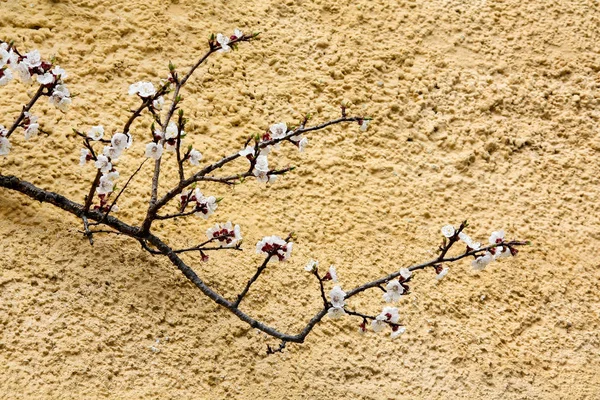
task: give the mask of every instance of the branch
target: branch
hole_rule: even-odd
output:
[[[255,282],[267,266],[267,265],[270,260],[275,254],[269,254],[265,259],[261,265],[251,279],[247,283],[245,287],[242,292],[238,295],[236,300],[233,307],[237,308],[249,290],[251,285]]]
[[[20,114],[11,127],[5,137],[9,138],[23,120],[25,116],[25,113],[30,111],[37,101],[43,95],[44,85],[40,85],[38,89],[27,105],[23,106],[22,110]]]

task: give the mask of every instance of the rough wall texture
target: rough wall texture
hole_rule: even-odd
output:
[[[244,309],[286,331],[296,331],[320,304],[315,282],[301,270],[309,257],[336,265],[345,288],[431,257],[443,224],[469,218],[472,235],[483,239],[495,228],[504,228],[510,237],[531,239],[536,246],[477,274],[465,262],[454,266],[446,279],[437,284],[431,271],[416,275],[412,290],[399,307],[408,332],[393,342],[387,336],[357,335],[357,320],[323,321],[303,345],[290,345],[283,354],[265,356],[266,344],[276,344],[211,303],[165,260],[145,254],[136,243],[122,238],[98,237],[93,248],[81,237],[79,222],[47,205],[35,204],[19,195],[0,189],[0,398],[297,398],[432,399],[453,398],[524,399],[596,399],[600,397],[599,185],[600,119],[600,7],[597,1],[314,0],[250,1],[68,0],[42,1],[0,0],[0,38],[14,39],[21,48],[38,48],[70,72],[69,87],[79,95],[65,116],[44,104],[37,111],[50,135],[30,140],[14,139],[11,156],[0,159],[0,169],[81,201],[94,171],[77,166],[80,145],[69,132],[101,123],[112,133],[122,126],[134,101],[126,93],[130,82],[164,77],[168,59],[183,68],[204,51],[208,33],[238,28],[262,32],[260,41],[241,46],[239,52],[212,58],[191,82],[184,94],[190,117],[190,139],[210,162],[239,148],[245,137],[283,119],[291,123],[310,110],[318,121],[337,117],[342,100],[351,103],[352,112],[369,114],[376,119],[365,134],[355,127],[336,127],[311,137],[307,154],[284,148],[275,159],[279,165],[296,164],[300,168],[267,188],[254,182],[232,189],[208,185],[202,191],[225,197],[212,221],[187,220],[159,225],[156,231],[181,246],[196,244],[210,222],[232,220],[242,225],[247,253],[215,255],[208,264],[188,256],[206,282],[233,297],[260,261],[251,246],[264,235],[296,231],[300,239],[291,262],[268,269],[248,298]],[[122,201],[119,215],[130,222],[140,221],[149,190],[147,167]],[[16,83],[0,89],[0,123],[7,125],[27,98]],[[135,144],[120,164],[122,172],[135,169],[149,124],[148,119],[134,126]],[[372,292],[351,303],[374,312],[382,306],[380,293]],[[167,168],[165,182],[177,175]]]

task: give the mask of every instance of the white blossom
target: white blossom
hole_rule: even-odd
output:
[[[360,128],[361,131],[365,131],[367,130],[370,123],[370,120],[363,120],[361,125]]]
[[[396,307],[384,307],[381,314],[376,318],[379,320],[386,321],[390,322],[394,324],[398,323],[399,319],[399,315],[398,310]]]
[[[260,154],[256,159],[255,165],[253,171],[253,173],[256,177],[259,182],[271,182],[276,179],[276,175],[268,175],[269,169],[267,156]]]
[[[216,38],[217,42],[221,45],[221,49],[218,50],[218,52],[228,52],[232,49],[229,45],[230,41],[230,38],[220,33],[218,33]]]
[[[120,152],[130,147],[132,143],[132,139],[131,135],[129,135],[122,133],[116,133],[112,136],[111,141],[111,145]]]
[[[163,151],[163,147],[156,143],[152,142],[146,145],[145,156],[149,158],[153,158],[156,160],[160,159],[162,155]]]
[[[479,256],[474,260],[472,262],[472,266],[474,270],[482,270],[494,259],[493,255],[489,252],[486,251],[484,255]]]
[[[176,123],[172,121],[170,121],[166,129],[165,134],[165,139],[168,140],[172,139],[176,139],[178,135],[178,128]],[[181,131],[181,136],[182,136],[186,133],[183,131]]]
[[[54,66],[54,67],[51,71],[53,75],[63,81],[68,77],[68,75],[65,70],[58,66]]]
[[[153,107],[157,110],[161,110],[165,102],[164,98],[162,95],[155,100],[153,102]]]
[[[327,314],[330,318],[334,319],[338,319],[343,317],[346,313],[343,307],[337,307],[333,306],[335,307],[330,307]]]
[[[388,282],[386,286],[386,293],[383,294],[383,297],[386,302],[395,302],[399,300],[404,292],[404,288],[397,279],[395,279]]]
[[[464,232],[460,232],[459,235],[459,239],[463,241],[469,248],[473,250],[477,250],[480,248],[481,244],[478,242],[473,242],[471,238],[466,234]]]
[[[449,268],[448,267],[444,267],[438,272],[435,278],[435,279],[440,280],[444,278],[448,273],[449,272]]]
[[[412,276],[412,272],[407,268],[402,268],[399,270],[400,276],[404,279],[402,280],[406,280],[408,279]]]
[[[59,84],[54,89],[49,99],[49,103],[53,105],[63,112],[66,112],[68,107],[71,103],[70,93],[65,85]]]
[[[48,85],[54,83],[55,80],[55,76],[51,73],[50,72],[46,72],[46,73],[37,75],[37,82],[41,84],[42,85]]]
[[[229,221],[226,223],[218,223],[214,226],[210,228],[206,231],[206,234],[209,239],[215,239],[221,247],[233,247],[242,240],[241,231],[239,225],[234,225]]]
[[[242,150],[238,153],[240,156],[248,159],[248,156],[254,156],[254,151],[255,151],[254,147],[250,146],[247,146],[246,148]],[[251,161],[249,160],[248,160],[249,162]]]
[[[102,125],[97,125],[99,126],[92,126],[92,128],[88,131],[87,136],[89,138],[95,141],[102,139],[102,138],[104,134],[104,129]]]
[[[112,192],[114,188],[114,183],[110,176],[106,175],[102,175],[100,179],[99,183],[96,189],[96,192],[100,195],[104,195]]]
[[[314,260],[310,260],[304,268],[306,270],[304,271],[313,272],[317,269],[319,262]]]
[[[393,327],[391,335],[390,335],[392,339],[394,339],[405,333],[406,329],[405,327],[401,326],[397,326]]]
[[[308,144],[308,139],[304,137],[298,142],[298,146],[299,152],[303,152]]]
[[[451,225],[447,225],[443,227],[442,227],[441,231],[444,237],[445,236],[447,238],[451,238],[455,233],[455,228]]]
[[[494,231],[491,235],[489,239],[489,243],[492,244],[502,243],[504,240],[504,236],[505,234],[503,230],[499,230],[501,231]]]
[[[330,291],[329,295],[331,300],[331,303],[333,307],[340,307],[340,308],[344,307],[345,303],[344,299],[346,295],[346,293],[342,290],[340,286],[334,286],[334,288]]]
[[[206,219],[215,212],[218,206],[215,196],[204,197],[198,188],[196,188],[193,195],[190,200],[194,200],[196,202],[195,211],[196,209],[195,215]]]
[[[30,85],[34,82],[31,75],[29,71],[29,68],[26,63],[22,62],[21,61],[14,69],[18,74],[20,80],[21,80],[23,84]]]
[[[198,150],[194,149],[192,149],[189,154],[189,161],[191,165],[197,166],[199,165],[199,161],[202,159],[202,155]]]
[[[286,135],[287,131],[287,126],[285,122],[281,122],[281,123],[274,124],[269,127],[273,139],[278,139],[282,138]]]
[[[13,78],[13,75],[10,69],[4,68],[6,69],[2,69],[2,67],[0,67],[0,86],[4,86],[8,84]]]
[[[12,146],[11,145],[9,139],[3,136],[0,136],[0,156],[4,156],[8,155]]]
[[[240,29],[236,28],[234,31],[234,35],[236,39],[242,38],[243,37],[243,33]]]
[[[28,67],[32,68],[40,66],[42,63],[41,56],[38,50],[34,50],[25,54],[25,56],[22,62],[23,63],[25,63]]]
[[[385,328],[387,324],[383,320],[378,318],[372,321],[371,326],[374,332],[378,333],[385,329]]]
[[[38,117],[32,115],[28,112],[25,112],[24,115],[26,121],[28,121],[28,122],[25,128],[25,139],[28,140],[32,137],[36,136],[38,134],[39,130],[39,124],[37,123]]]
[[[271,257],[270,261],[274,261],[277,260],[282,261],[286,261],[290,258],[293,246],[293,242],[287,242],[279,237],[274,235],[265,237],[257,243],[256,248],[256,254],[271,254],[276,257]]]
[[[109,160],[107,156],[103,155],[99,155],[96,160],[95,163],[96,168],[100,169],[102,173],[106,173],[110,171],[112,169],[112,165]]]
[[[88,159],[89,154],[90,156],[90,151],[87,149],[81,149],[80,161],[80,165],[82,166],[85,165]]]
[[[103,152],[102,154],[107,157],[113,162],[118,161],[119,158],[122,152],[121,150],[112,146],[106,146],[103,148]]]
[[[335,267],[332,264],[329,268],[328,273],[331,278],[332,281],[336,283],[338,282],[338,278]]]
[[[145,98],[153,96],[157,93],[154,86],[151,82],[140,81],[129,86],[129,92],[128,90],[129,95],[133,95],[138,94],[140,97]]]
[[[495,248],[494,259],[498,259],[502,258],[511,257],[512,255],[510,248],[507,246],[499,246]]]

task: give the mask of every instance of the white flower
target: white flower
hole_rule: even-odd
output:
[[[387,325],[384,321],[379,319],[376,319],[372,321],[371,326],[374,332],[378,333],[385,329],[386,325]]]
[[[172,139],[176,139],[178,135],[178,128],[174,121],[170,121],[166,129],[165,134],[165,139],[168,140]],[[186,133],[183,131],[181,131],[181,136],[182,136]]]
[[[234,31],[234,33],[235,39],[239,39],[239,38],[243,37],[243,32],[239,29],[237,27]]]
[[[485,254],[478,257],[474,260],[472,262],[472,266],[474,270],[482,270],[494,259],[493,255],[489,252],[485,252]]]
[[[343,317],[346,313],[343,307],[330,307],[328,310],[328,316],[333,319],[338,319]]]
[[[396,307],[384,307],[381,314],[377,317],[378,320],[387,321],[395,324],[398,323],[399,319],[399,315],[398,310]]]
[[[25,84],[30,85],[34,82],[33,81],[32,77],[29,71],[29,68],[26,63],[22,62],[21,62],[13,69],[18,73],[20,80]]]
[[[2,136],[6,136],[8,133],[8,129],[6,129],[1,123],[0,125],[0,137]]]
[[[329,268],[328,273],[331,278],[332,281],[336,283],[338,282],[338,278],[335,267],[332,264]]]
[[[308,144],[308,139],[306,138],[302,138],[298,143],[299,152],[303,152],[305,148]]]
[[[37,82],[41,84],[42,85],[48,85],[53,83],[55,79],[55,77],[52,73],[48,72],[47,72],[42,75],[40,74],[37,75]]]
[[[247,146],[246,148],[242,150],[238,153],[240,156],[248,159],[248,156],[254,157],[254,152],[255,150],[253,146]],[[249,160],[248,160],[249,162],[251,161]]]
[[[8,155],[12,146],[11,145],[8,139],[9,138],[3,137],[5,136],[0,136],[0,156],[4,156]]]
[[[153,96],[156,94],[156,91],[153,84],[150,82],[141,81],[130,85],[128,93],[132,95],[138,94],[140,97],[145,98]]]
[[[455,233],[455,228],[451,225],[447,225],[443,227],[442,227],[441,231],[444,237],[445,236],[447,238],[451,238]]]
[[[227,223],[217,223],[214,227],[210,228],[206,231],[206,234],[209,239],[217,240],[221,247],[233,247],[242,240],[241,231],[239,225],[235,225],[235,228],[229,220]]]
[[[232,49],[231,48],[228,44],[230,43],[230,38],[220,33],[218,33],[216,38],[217,42],[221,45],[221,49],[218,50],[218,52],[228,52]]]
[[[119,172],[117,171],[111,171],[107,173],[102,176],[106,176],[106,178],[112,181],[113,181],[119,178]]]
[[[102,125],[97,125],[99,126],[92,126],[92,127],[88,132],[86,136],[95,141],[99,140],[103,137],[104,131],[104,129]]]
[[[68,75],[65,70],[59,67],[60,66],[55,66],[51,71],[54,76],[58,78],[60,77],[60,80],[63,81],[68,77]]]
[[[479,242],[473,242],[471,238],[466,234],[464,232],[460,232],[459,235],[459,239],[463,241],[470,249],[474,250],[478,250],[481,246]]]
[[[405,333],[406,329],[405,327],[401,326],[394,326],[392,329],[391,338],[394,339]]]
[[[34,50],[25,54],[25,56],[22,62],[26,64],[28,67],[32,68],[40,66],[42,62],[41,60],[41,56],[38,50]]]
[[[110,171],[112,169],[112,165],[109,160],[107,156],[103,155],[99,155],[96,160],[95,163],[96,168],[100,169],[102,173],[106,173]]]
[[[404,288],[403,287],[398,280],[390,280],[386,286],[386,293],[383,294],[383,297],[386,302],[395,302],[399,300],[404,292]]]
[[[448,273],[449,272],[449,268],[448,267],[444,267],[438,272],[435,278],[435,279],[440,280],[444,278]]]
[[[146,147],[145,156],[149,158],[153,158],[156,160],[160,159],[162,155],[163,151],[163,147],[156,143],[152,142],[146,145]]]
[[[196,188],[194,197],[196,202],[195,213],[196,216],[199,216],[205,219],[209,219],[207,218],[214,213],[218,206],[215,196],[204,197],[198,188]]]
[[[161,110],[165,102],[165,101],[162,95],[155,100],[153,102],[153,107],[157,110]]]
[[[361,125],[360,128],[361,131],[366,131],[370,123],[370,120],[363,120]]]
[[[0,86],[4,86],[8,84],[13,78],[13,75],[10,69],[4,68],[6,69],[2,69],[2,67],[0,67]]]
[[[497,259],[504,258],[512,256],[512,254],[509,247],[505,246],[500,246],[495,248],[494,259]]]
[[[65,85],[59,84],[54,89],[49,99],[49,103],[53,105],[63,112],[66,112],[68,107],[71,103],[70,93]]]
[[[275,124],[271,125],[269,129],[272,134],[272,138],[275,139],[279,139],[284,137],[287,132],[287,126],[285,122]]]
[[[491,235],[489,239],[489,243],[492,244],[502,243],[504,240],[504,236],[505,234],[503,230],[499,230],[501,231],[494,231]]]
[[[39,130],[39,124],[37,123],[38,117],[32,115],[28,112],[25,112],[24,114],[25,126],[24,124],[25,130],[25,139],[28,140],[32,137],[36,136],[38,134]]]
[[[100,179],[99,183],[96,189],[96,192],[100,195],[108,194],[109,193],[113,191],[114,187],[114,183],[110,175],[103,175]]]
[[[306,270],[304,271],[313,272],[317,269],[319,262],[314,260],[310,260],[304,268]]]
[[[199,165],[199,161],[202,159],[202,155],[198,150],[194,149],[192,149],[189,155],[189,160],[190,164],[197,166]]]
[[[122,152],[121,150],[112,146],[105,146],[103,149],[103,155],[107,157],[112,161],[117,161],[120,156]]]
[[[287,242],[279,237],[274,235],[265,237],[257,243],[256,248],[256,254],[271,254],[276,257],[271,257],[270,261],[275,261],[276,259],[280,261],[287,261],[291,255],[291,253],[293,246],[293,242]]]
[[[333,307],[338,307],[342,308],[345,304],[344,299],[346,295],[346,293],[342,290],[340,286],[334,286],[334,288],[330,291],[329,295],[331,300],[331,303]]]
[[[401,268],[399,272],[401,277],[405,280],[409,279],[412,276],[412,272],[407,268]]]
[[[85,165],[88,159],[89,154],[90,156],[90,151],[87,149],[81,149],[80,164],[81,166]]]
[[[256,177],[259,182],[268,182],[272,180],[270,176],[268,175],[269,169],[267,156],[263,155],[259,155],[256,159],[255,165],[253,171],[253,173]],[[275,175],[271,176],[275,178]]]
[[[115,133],[111,139],[111,145],[120,152],[130,147],[132,143],[132,137],[129,135],[122,133]]]

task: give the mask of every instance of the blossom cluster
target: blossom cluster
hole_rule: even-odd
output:
[[[474,270],[482,270],[493,261],[499,259],[516,255],[518,251],[514,248],[503,244],[505,234],[503,230],[493,231],[488,240],[489,244],[495,247],[487,248],[483,254],[474,255],[475,259],[471,263]],[[466,252],[483,250],[480,242],[476,242],[469,236],[461,230],[457,230],[451,225],[446,225],[441,230],[444,237],[457,239],[456,237],[466,245]],[[443,268],[437,265],[436,270],[439,280],[449,272],[447,267]]]
[[[236,28],[232,36],[227,36],[221,33],[217,33],[216,40],[219,45],[220,45],[220,49],[216,51],[223,53],[231,51],[230,42],[234,41],[243,37],[243,32]]]
[[[229,221],[225,223],[218,223],[214,226],[210,228],[205,232],[209,240],[214,241],[218,243],[220,247],[233,247],[240,243],[242,239],[241,232],[239,225],[234,225]]]
[[[274,235],[265,237],[257,243],[256,248],[256,254],[266,254],[272,256],[269,261],[275,261],[275,256],[279,262],[287,261],[290,258],[292,250],[293,244],[292,242],[288,242],[280,237]]]
[[[179,198],[181,205],[180,212],[184,212],[187,206],[191,204],[194,206],[193,210],[195,215],[206,219],[215,212],[218,206],[217,199],[213,196],[205,197],[197,187],[193,190],[183,191],[179,196]]]
[[[373,317],[346,311],[346,293],[339,285],[335,285],[329,293],[329,298],[327,314],[331,319],[338,319],[343,317],[349,313],[363,317],[363,321],[359,326],[359,332],[364,333],[367,329],[366,319],[372,319],[371,327],[374,332],[382,332],[387,325],[391,327],[391,337],[395,338],[405,332],[406,328],[399,325],[399,316],[398,309],[394,307],[384,307],[382,312],[378,315]],[[383,297],[386,302],[397,301],[403,293],[409,292],[406,284],[412,276],[412,272],[406,268],[402,268],[399,272],[398,278],[390,281],[386,287],[386,292]],[[308,272],[315,274],[321,282],[331,280],[337,283],[338,279],[337,273],[333,264],[322,278],[318,276],[318,268],[319,262],[311,259],[304,268]]]
[[[273,182],[277,177],[269,168],[268,156],[272,149],[279,149],[279,142],[265,146],[264,143],[273,140],[280,140],[285,138],[290,132],[285,122],[282,122],[271,125],[268,131],[262,135],[261,140],[256,147],[248,146],[239,152],[239,155],[247,159],[253,167],[252,172],[259,182]],[[308,139],[299,134],[291,136],[287,139],[297,146],[300,152],[303,152],[308,143]]]
[[[118,132],[110,138],[110,145],[105,145],[101,154],[97,155],[90,151],[91,147],[87,148],[81,149],[80,160],[80,165],[85,165],[88,161],[93,160],[95,166],[102,175],[101,176],[96,191],[100,199],[100,206],[95,208],[103,209],[110,195],[114,190],[115,186],[115,182],[118,178],[119,174],[114,165],[122,155],[123,151],[131,147],[132,143],[132,136],[129,134]],[[104,128],[101,124],[90,128],[86,135],[88,141],[103,141]],[[112,211],[116,211],[114,206]],[[104,140],[105,143],[109,140]]]
[[[62,68],[42,59],[38,50],[33,50],[23,55],[18,52],[12,45],[0,41],[0,86],[6,86],[16,74],[24,84],[30,85],[36,82],[41,85],[41,89],[45,88],[50,103],[65,113],[71,102],[71,95],[64,82],[68,75]],[[25,110],[18,125],[24,129],[25,139],[28,140],[38,134],[39,128],[38,118]],[[8,130],[0,124],[0,155],[7,155],[12,147],[8,137]]]
[[[170,121],[165,130],[155,129],[153,134],[154,140],[146,145],[145,152],[145,157],[157,160],[161,158],[164,151],[175,153],[177,150],[177,141],[179,137],[181,149],[181,142],[185,135],[185,130],[180,130],[175,122]],[[184,156],[184,160],[188,160],[191,165],[198,166],[201,159],[202,159],[202,155],[197,149],[190,148],[188,152]]]

